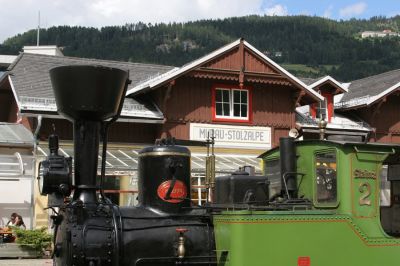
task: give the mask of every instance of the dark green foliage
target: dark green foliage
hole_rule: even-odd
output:
[[[27,230],[16,228],[12,229],[15,231],[17,237],[16,242],[19,244],[23,247],[30,248],[40,252],[43,252],[43,250],[49,247],[51,243],[52,239],[51,235],[47,233],[47,228],[42,227],[44,228],[39,229]]]
[[[388,29],[399,32],[400,26],[400,15],[391,18],[379,17],[374,17],[368,20],[359,20],[337,21],[319,17],[299,16],[275,17],[277,16],[255,16],[236,17],[219,20],[206,20],[184,23],[157,24],[153,25],[141,23],[127,24],[123,26],[114,26],[104,27],[100,29],[81,27],[60,26],[42,30],[40,40],[42,45],[56,45],[64,47],[64,55],[83,57],[171,65],[179,66],[196,59],[232,41],[242,37],[257,48],[279,63],[307,65],[319,70],[318,72],[300,73],[310,76],[318,76],[329,74],[340,80],[347,81],[393,69],[400,68],[400,37],[361,39],[360,32],[367,30],[381,30]],[[32,30],[8,39],[0,47],[0,54],[17,54],[24,45],[36,45],[36,32]],[[331,68],[323,65],[336,66]]]

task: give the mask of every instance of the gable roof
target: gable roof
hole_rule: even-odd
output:
[[[231,50],[239,46],[242,41],[244,46],[259,57],[276,70],[283,76],[287,78],[293,85],[301,89],[304,89],[306,93],[310,96],[315,100],[319,101],[323,100],[323,97],[313,90],[308,87],[305,83],[293,75],[269,58],[264,54],[247,42],[242,39],[239,39],[210,53],[179,68],[173,69],[161,75],[142,83],[135,86],[127,91],[127,95],[134,95],[146,92],[146,91],[154,89],[163,85],[170,81],[175,79],[193,70]]]
[[[93,59],[59,56],[53,56],[25,53],[21,53],[15,61],[9,67],[7,72],[19,109],[23,112],[34,111],[43,112],[56,112],[55,100],[49,74],[49,70],[54,67],[65,65],[99,65],[117,68],[129,71],[129,77],[132,81],[131,86],[135,86],[146,80],[171,70],[173,67],[159,65],[123,62]],[[133,117],[163,119],[163,115],[157,108],[150,103],[141,103],[134,99],[126,99],[122,113],[123,116]]]
[[[310,84],[308,86],[313,89],[318,87],[324,84],[330,84],[335,88],[336,88],[338,93],[344,93],[348,92],[348,84],[338,82],[337,80],[328,75],[322,78],[317,80]]]
[[[339,102],[335,104],[335,109],[343,109],[358,108],[364,106],[368,106],[373,104],[377,101],[399,89],[400,89],[400,69],[398,69],[376,75],[353,81],[351,83],[349,87],[349,92],[343,95],[343,96]]]

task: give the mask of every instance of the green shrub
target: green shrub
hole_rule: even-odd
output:
[[[47,248],[50,246],[52,238],[51,234],[47,233],[47,228],[43,227],[44,228],[29,230],[25,230],[17,228],[13,229],[17,237],[16,242],[22,246],[28,248],[33,249],[37,251],[42,252]]]

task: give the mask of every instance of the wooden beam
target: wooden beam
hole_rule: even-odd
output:
[[[376,109],[375,107],[371,117],[371,121],[374,121],[375,118],[378,113],[380,113],[380,109],[383,103],[385,103],[387,101],[387,97],[383,97],[381,101],[377,104]]]
[[[206,68],[202,67],[192,72],[201,73],[207,73],[224,74],[228,74],[239,75],[240,73],[241,72],[237,70],[223,69]],[[243,72],[246,76],[251,75],[249,76],[265,77],[278,78],[287,80],[288,79],[280,74],[272,73],[259,72],[245,71]]]
[[[240,64],[239,82],[239,85],[242,89],[244,82],[245,64],[245,51],[243,42],[243,38],[242,40],[241,38],[239,46]]]
[[[299,107],[300,106],[300,102],[303,96],[306,95],[305,91],[302,89],[297,95],[296,99],[294,103],[295,103],[295,107]]]
[[[164,96],[163,103],[163,110],[162,110],[164,113],[164,115],[167,111],[167,103],[169,99],[171,96],[172,87],[175,85],[175,80],[172,80],[168,83],[166,92]]]

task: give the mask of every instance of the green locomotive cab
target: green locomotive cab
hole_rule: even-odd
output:
[[[270,201],[264,209],[250,207],[246,210],[228,210],[216,215],[214,219],[217,248],[227,265],[326,265],[400,265],[400,228],[400,146],[391,144],[351,143],[332,141],[309,140],[311,141],[294,141],[294,171],[281,170],[286,158],[281,146],[259,155],[263,162],[264,174],[268,177]],[[292,181],[296,182],[295,191],[289,186]]]

